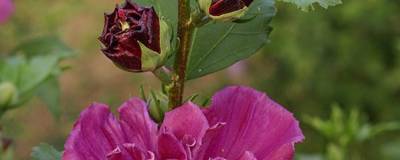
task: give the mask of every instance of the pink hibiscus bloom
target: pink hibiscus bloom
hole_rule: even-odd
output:
[[[3,23],[8,20],[9,16],[11,15],[14,10],[14,6],[12,2],[10,1],[12,0],[0,0],[0,23]]]
[[[189,102],[167,113],[163,122],[159,127],[150,117],[146,103],[140,99],[133,98],[124,103],[119,109],[119,119],[115,118],[106,105],[95,103],[82,112],[71,133],[66,143],[62,159],[67,160],[125,160],[148,159],[170,159],[189,160],[230,159],[253,160],[257,159],[270,160],[288,160],[293,158],[294,152],[294,144],[303,140],[304,138],[298,122],[291,113],[262,93],[247,87],[234,86],[226,88],[220,91],[213,96],[211,105],[206,109],[202,110],[194,104]]]

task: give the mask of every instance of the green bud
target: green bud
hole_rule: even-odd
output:
[[[148,98],[150,116],[157,122],[162,122],[165,113],[168,112],[168,96],[161,92],[153,91],[151,91],[151,95]]]
[[[17,101],[18,97],[18,93],[17,89],[13,83],[7,82],[4,82],[0,83],[0,107],[1,109],[9,107],[9,106]]]

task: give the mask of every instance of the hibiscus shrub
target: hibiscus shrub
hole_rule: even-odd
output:
[[[274,0],[126,0],[117,4],[112,12],[105,14],[104,28],[99,38],[102,53],[118,67],[129,72],[151,72],[161,81],[163,91],[151,91],[151,96],[134,97],[126,101],[118,110],[119,116],[114,116],[107,105],[95,102],[81,113],[66,141],[63,152],[59,152],[46,143],[34,148],[32,158],[39,160],[53,159],[72,160],[123,160],[146,159],[177,159],[181,160],[198,159],[249,159],[288,160],[294,158],[295,144],[304,140],[303,134],[298,122],[292,113],[263,93],[251,88],[242,86],[233,86],[227,87],[216,93],[210,100],[203,103],[196,103],[195,96],[183,97],[185,82],[223,69],[254,54],[269,41],[269,35],[272,30],[269,24],[276,13]],[[36,94],[52,106],[56,98],[47,86],[57,87],[56,76],[64,69],[58,63],[67,56],[57,49],[57,54],[40,53],[45,55],[25,56],[17,55],[0,62],[0,71],[5,72],[0,77],[3,82],[0,85],[0,114],[21,104]],[[304,10],[311,9],[314,2],[326,7],[341,4],[340,0],[322,0],[317,2],[312,0],[298,1],[283,0],[297,5]],[[14,9],[9,0],[0,0],[0,23],[6,21]],[[39,44],[25,44],[15,51],[34,51],[43,47]],[[54,107],[49,109],[59,115]],[[34,48],[23,49],[27,46]]]

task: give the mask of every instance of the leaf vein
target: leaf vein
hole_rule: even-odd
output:
[[[197,69],[204,59],[205,59],[209,56],[210,56],[214,49],[215,50],[223,41],[223,40],[227,38],[232,31],[236,25],[237,24],[232,24],[231,26],[223,36],[219,39],[218,40],[207,52],[204,56],[202,56],[196,64],[194,68],[193,68],[195,72],[196,70],[197,72]],[[191,70],[189,76],[193,71],[193,70]]]

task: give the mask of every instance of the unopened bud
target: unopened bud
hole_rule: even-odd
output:
[[[163,65],[171,49],[171,41],[172,31],[164,20],[159,18],[153,7],[144,7],[127,0],[123,6],[117,6],[113,12],[105,15],[105,23],[102,35],[99,38],[103,45],[102,52],[119,67],[124,70],[131,72],[139,72],[152,71]]]
[[[18,92],[17,89],[13,83],[7,82],[3,82],[1,83],[0,84],[0,108],[4,108],[7,107],[17,101],[18,96]]]
[[[164,115],[168,110],[168,96],[161,92],[157,92],[151,91],[151,95],[150,95],[148,100],[149,104],[149,111],[152,118],[157,122],[162,122]]]
[[[199,5],[202,10],[209,16],[213,19],[215,20],[226,21],[230,21],[238,19],[245,14],[253,0],[198,0]]]

